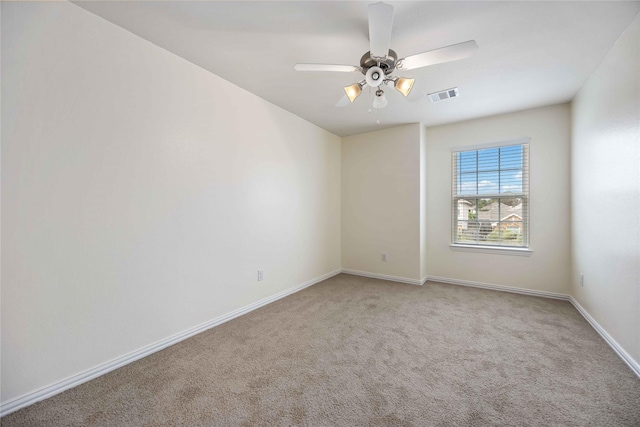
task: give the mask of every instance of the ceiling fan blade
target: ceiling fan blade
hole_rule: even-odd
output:
[[[410,70],[437,64],[466,58],[474,54],[478,47],[478,46],[474,39],[469,41],[449,46],[409,56],[397,61],[396,68],[400,70]]]
[[[347,106],[351,104],[350,100],[349,99],[345,94],[335,105],[335,107],[339,107],[338,108]]]
[[[305,71],[328,72],[356,72],[361,71],[359,67],[347,65],[323,64],[311,64],[297,63],[294,68],[298,71]]]
[[[380,2],[368,6],[369,29],[370,49],[370,56],[378,58],[386,58],[388,54],[390,46],[394,10],[393,6]]]

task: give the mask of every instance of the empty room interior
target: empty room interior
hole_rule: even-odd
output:
[[[371,1],[157,1],[18,1],[1,3],[1,260],[0,424],[4,426],[542,426],[640,426],[640,1],[505,2],[377,2]]]

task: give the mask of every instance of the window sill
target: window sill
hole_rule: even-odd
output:
[[[504,247],[486,246],[472,245],[454,244],[450,244],[450,250],[495,254],[506,255],[525,256],[529,256],[534,252],[527,248],[516,248]]]

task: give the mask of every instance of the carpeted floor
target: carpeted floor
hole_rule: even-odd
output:
[[[238,425],[333,426],[484,426],[489,425],[640,426],[640,381],[568,302],[429,282],[421,287],[341,274],[94,380],[2,418],[1,426],[234,426]]]

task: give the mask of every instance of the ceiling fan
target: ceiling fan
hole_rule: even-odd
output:
[[[299,63],[294,66],[297,71],[360,72],[366,77],[362,80],[344,88],[348,100],[353,103],[360,94],[365,86],[376,88],[373,108],[385,108],[388,102],[380,85],[384,84],[393,87],[407,98],[412,89],[415,79],[393,76],[395,70],[411,70],[432,65],[461,59],[471,56],[478,48],[476,42],[472,40],[416,54],[399,59],[395,51],[390,49],[394,7],[390,5],[380,2],[368,5],[368,13],[370,48],[360,59],[360,66],[344,65]],[[340,106],[349,104],[341,100],[335,106]]]

